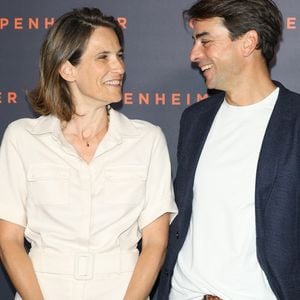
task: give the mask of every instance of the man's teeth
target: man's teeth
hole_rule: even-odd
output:
[[[121,85],[121,80],[110,80],[112,81],[108,81],[104,84],[108,85],[119,86]]]
[[[203,72],[208,69],[209,69],[214,65],[210,64],[208,65],[206,65],[201,67],[201,71]]]

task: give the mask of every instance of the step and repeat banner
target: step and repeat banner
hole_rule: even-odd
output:
[[[187,0],[86,0],[28,0],[24,1],[14,0],[1,0],[0,5],[0,140],[5,129],[10,122],[18,118],[34,116],[26,99],[26,91],[31,90],[37,84],[39,51],[43,37],[56,18],[72,9],[87,6],[100,8],[105,14],[116,16],[124,31],[125,39],[125,47],[126,77],[123,100],[117,108],[129,117],[147,120],[160,126],[163,130],[167,138],[174,174],[176,167],[176,148],[180,116],[184,109],[195,102],[205,99],[207,92],[202,77],[197,69],[192,68],[189,58],[189,52],[192,46],[192,39],[190,33],[184,26],[182,18],[182,11],[190,6],[195,1]],[[289,89],[300,92],[300,0],[277,0],[276,2],[282,11],[284,20],[284,29],[283,38],[271,71],[273,79],[280,81]],[[0,265],[0,300],[11,300],[14,296],[14,290],[2,267]]]

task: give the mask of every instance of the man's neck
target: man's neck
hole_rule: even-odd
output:
[[[276,85],[272,81],[269,76],[257,76],[255,77],[249,77],[240,82],[229,90],[225,92],[225,98],[227,102],[231,105],[241,106],[250,105],[259,102],[265,98],[270,94],[276,89]]]

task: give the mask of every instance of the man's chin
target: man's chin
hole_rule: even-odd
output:
[[[206,78],[205,83],[205,84],[208,90],[217,90],[221,91],[222,89],[219,84],[218,84],[215,82],[211,80],[207,80]]]
[[[213,83],[206,80],[205,83],[205,84],[208,90],[209,89],[216,89],[215,85]]]

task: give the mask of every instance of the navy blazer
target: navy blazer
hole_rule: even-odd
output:
[[[260,152],[257,168],[255,194],[256,237],[257,257],[260,265],[263,270],[276,297],[281,300],[300,300],[300,95],[289,91],[279,83],[273,82],[280,87],[279,95],[267,127]],[[181,118],[178,148],[178,165],[176,177],[174,183],[176,201],[180,212],[170,227],[169,242],[166,260],[161,272],[158,293],[158,300],[167,300],[169,294],[171,279],[178,254],[185,240],[188,231],[192,209],[194,176],[199,158],[212,123],[224,99],[224,93],[219,93],[186,109]]]

